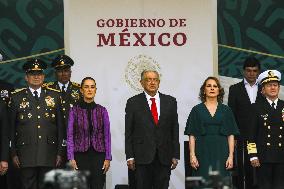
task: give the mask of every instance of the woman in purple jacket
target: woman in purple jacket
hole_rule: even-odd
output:
[[[67,156],[74,170],[88,170],[91,172],[90,181],[90,189],[103,189],[105,182],[105,175],[110,166],[111,156],[111,144],[110,125],[108,113],[105,107],[95,103],[94,98],[96,94],[96,83],[94,79],[90,77],[85,77],[82,81],[80,90],[82,94],[83,98],[70,109],[67,131]]]

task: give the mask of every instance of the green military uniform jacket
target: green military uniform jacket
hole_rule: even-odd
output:
[[[81,95],[80,90],[80,84],[73,82],[70,81],[68,85],[67,89],[65,93],[63,92],[60,93],[62,98],[62,106],[63,116],[65,120],[65,125],[67,126],[69,110],[70,110],[70,107],[74,107],[73,106],[79,99]],[[45,84],[44,85],[44,86],[61,91],[58,82],[50,82]]]
[[[58,92],[53,89],[46,88],[42,88],[40,96],[37,101],[29,89],[28,87],[20,90],[16,90],[12,95],[11,100],[9,104],[10,108],[11,120],[11,153],[12,157],[18,155],[21,167],[29,167],[46,166],[51,167],[55,166],[57,154],[58,155],[62,156],[64,152],[62,144],[63,138],[63,118],[61,110],[61,98]]]

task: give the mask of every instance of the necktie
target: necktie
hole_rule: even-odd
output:
[[[275,107],[275,103],[273,101],[271,105],[273,109],[277,109]]]
[[[62,85],[61,91],[63,96],[65,96],[66,92],[65,89],[65,85]]]
[[[38,93],[35,89],[35,91],[33,93],[36,100],[39,100]]]
[[[151,107],[151,111],[154,121],[157,126],[158,123],[158,115],[157,108],[155,100],[155,98],[150,98],[150,99],[152,102]]]
[[[65,85],[62,85],[61,91],[64,93],[65,91]]]

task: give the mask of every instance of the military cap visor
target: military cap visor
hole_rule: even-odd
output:
[[[69,56],[65,55],[60,55],[54,59],[51,65],[53,68],[58,69],[64,69],[70,67],[74,65],[74,62]]]
[[[43,74],[43,70],[30,70],[25,72],[27,73],[25,74],[32,75],[39,75]]]
[[[32,72],[43,72],[43,70],[47,68],[47,64],[41,60],[39,59],[30,59],[32,60],[28,60],[23,66],[23,70],[27,73]]]
[[[65,65],[59,65],[54,67],[54,69],[58,70],[62,70],[72,67],[69,65],[63,64]]]

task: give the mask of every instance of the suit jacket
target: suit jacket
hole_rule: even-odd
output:
[[[20,161],[21,167],[26,167],[47,166],[51,167],[55,165],[56,157],[58,155],[63,155],[62,141],[63,139],[63,123],[61,109],[61,99],[59,93],[51,89],[42,89],[39,100],[36,99],[28,88],[16,91],[12,96],[10,105],[11,135],[11,153],[12,157],[17,155]]]
[[[154,159],[157,151],[160,162],[165,165],[170,165],[173,157],[179,159],[180,155],[179,136],[179,130],[177,110],[177,103],[175,98],[168,95],[163,94],[159,93],[160,101],[160,114],[159,118],[158,125],[155,125],[145,94],[142,93],[128,99],[125,110],[125,147],[126,159],[133,158],[137,164],[147,164],[151,163]]]
[[[277,105],[276,109],[273,109],[269,103],[265,98],[263,101],[260,101],[253,105],[253,110],[254,114],[251,120],[251,126],[249,130],[248,145],[248,150],[250,157],[258,157],[261,163],[284,163],[284,105],[284,101],[279,99]]]
[[[8,117],[7,108],[6,104],[4,100],[0,100],[0,129],[1,127],[0,142],[1,142],[0,145],[1,152],[0,153],[0,161],[8,161],[9,157],[9,132]]]
[[[251,118],[252,106],[244,84],[244,80],[242,80],[242,81],[238,83],[231,86],[230,85],[229,92],[228,101],[228,105],[232,110],[234,114],[236,121],[240,131],[241,136],[239,137],[244,137],[246,136],[248,132],[248,128],[250,127],[249,122]],[[262,95],[259,90],[257,95],[256,102],[262,99],[263,99]]]

